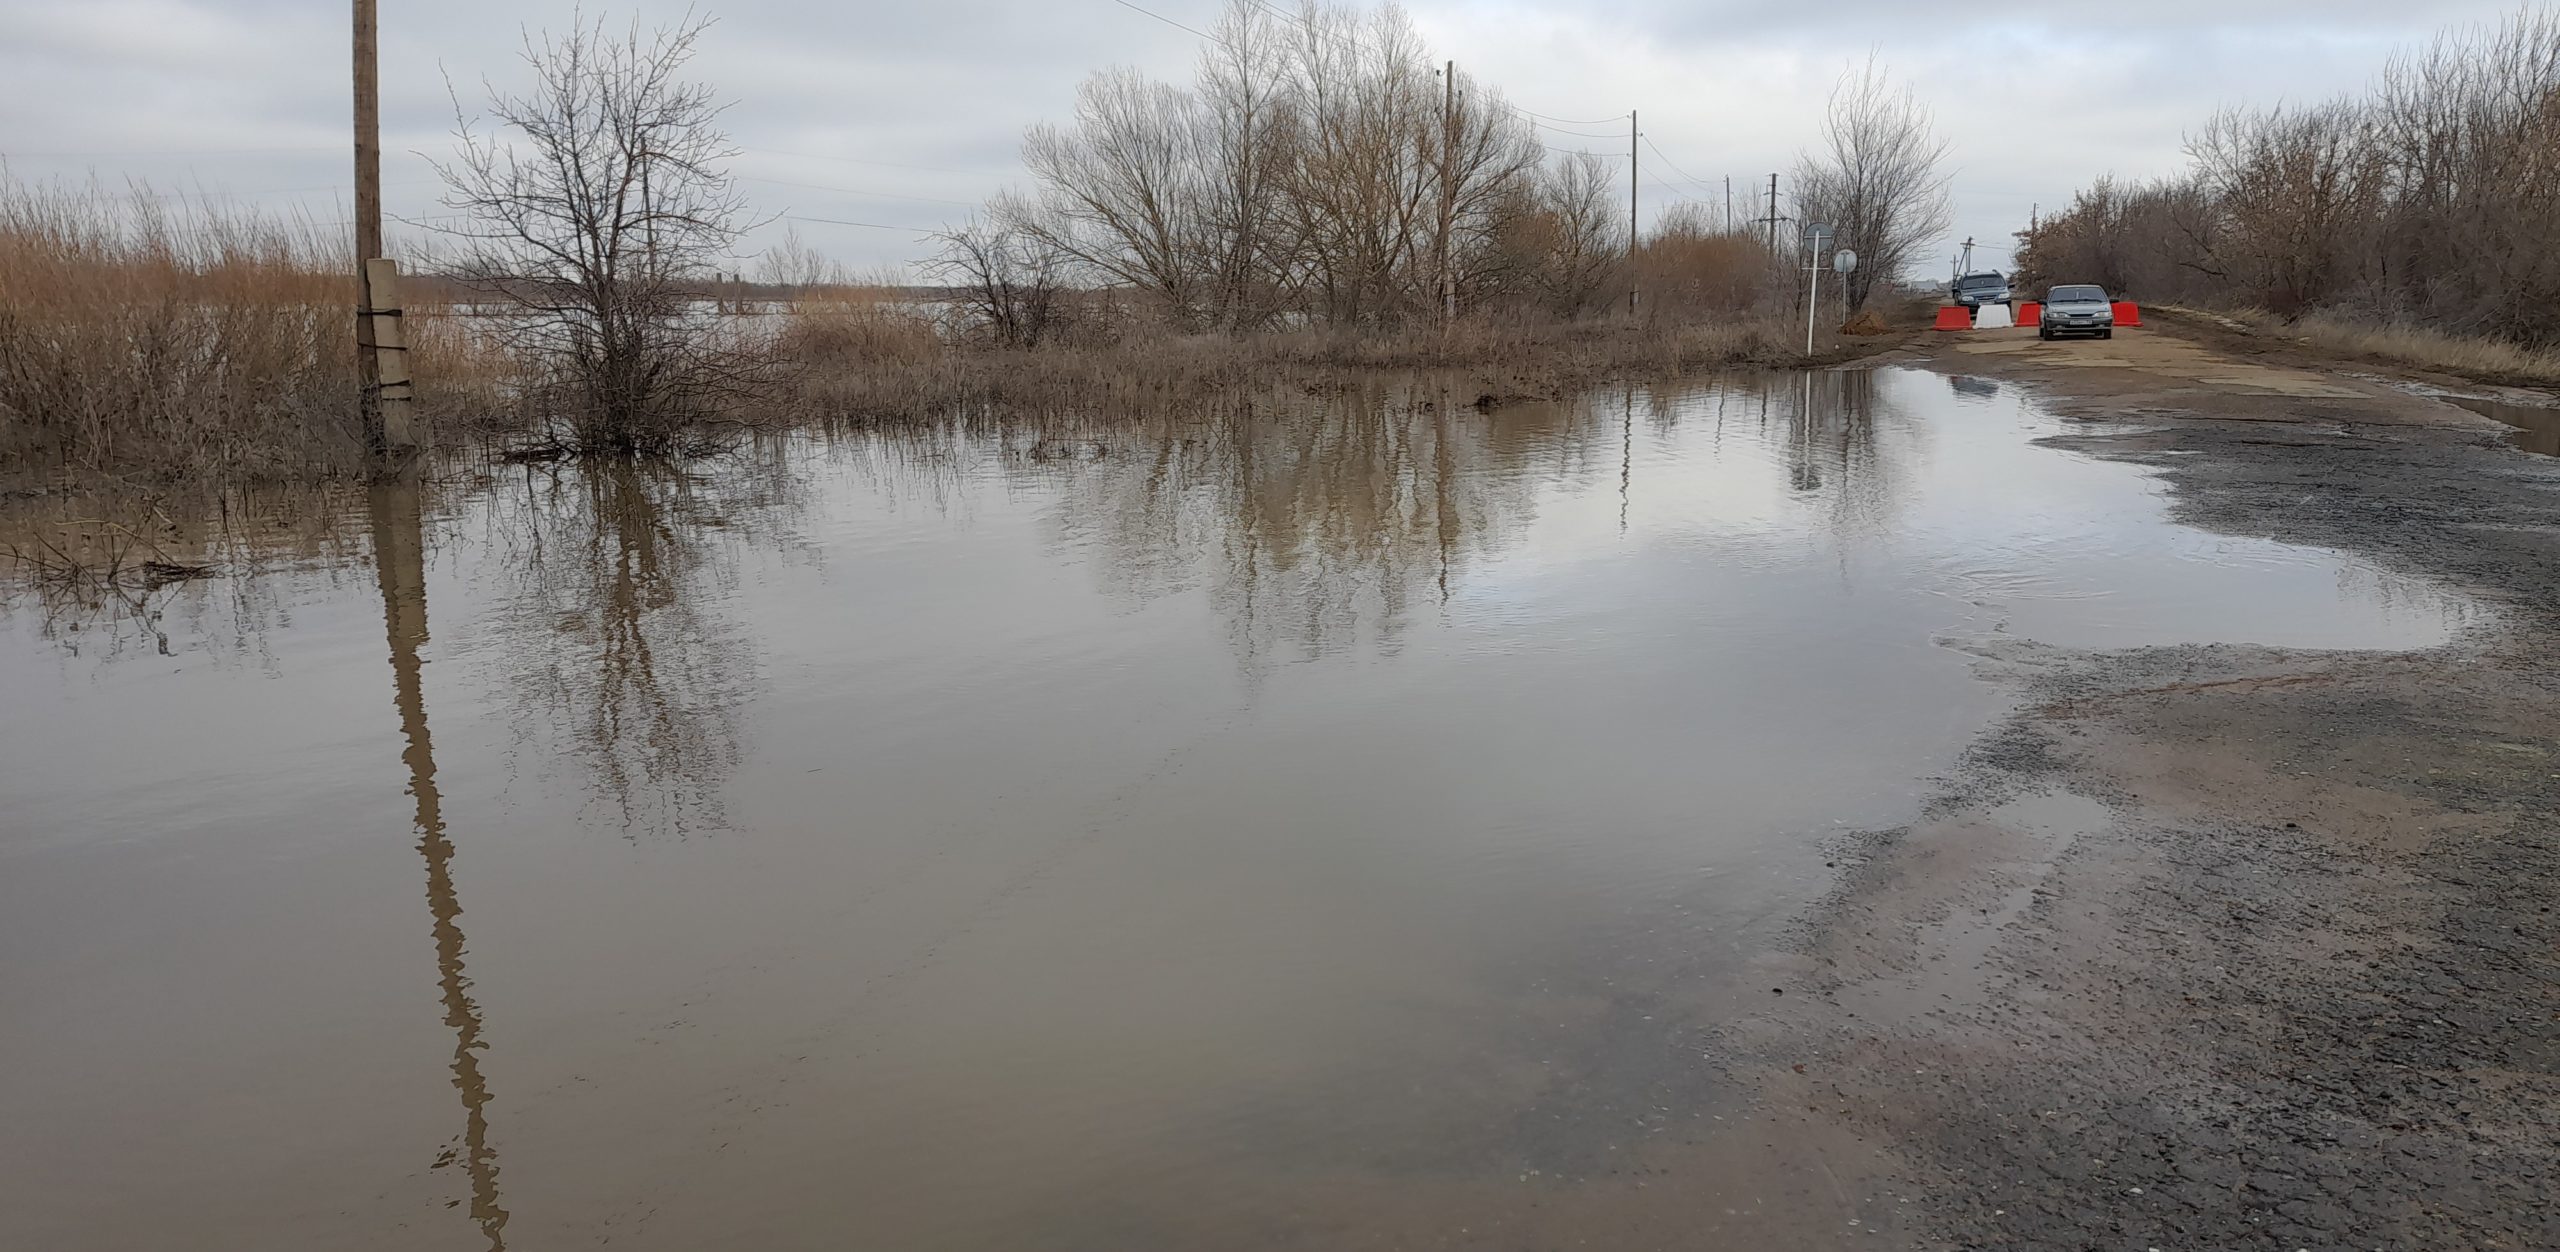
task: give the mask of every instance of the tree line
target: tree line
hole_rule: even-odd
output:
[[[1079,87],[1072,121],[1031,127],[1021,151],[1036,186],[996,197],[972,222],[945,233],[939,275],[984,303],[987,324],[1018,343],[1039,338],[1058,286],[1116,287],[1174,330],[1248,332],[1286,325],[1387,326],[1446,319],[1461,309],[1528,305],[1569,317],[1598,301],[1628,241],[1623,191],[1609,162],[1579,154],[1552,163],[1535,125],[1492,88],[1454,67],[1430,65],[1411,19],[1392,5],[1368,11],[1311,4],[1286,12],[1253,0],[1233,0],[1208,34],[1192,82],[1178,86],[1123,68],[1096,73]]]
[[[2560,12],[2543,9],[2517,14],[2492,27],[2443,32],[2428,46],[2394,55],[2369,90],[2315,105],[2224,110],[2187,138],[2188,170],[2148,183],[2102,179],[2076,195],[2070,209],[2021,232],[2021,267],[2029,281],[2095,282],[2151,300],[2260,307],[2288,317],[2317,312],[2487,337],[2539,348],[2560,345]]]
[[[1124,68],[1096,73],[1079,88],[1072,122],[1033,126],[1022,148],[1033,189],[998,196],[968,224],[946,232],[934,273],[962,296],[991,337],[1027,347],[1054,331],[1069,309],[1065,290],[1108,288],[1140,300],[1144,312],[1176,331],[1241,333],[1283,327],[1390,328],[1492,314],[1572,319],[1631,304],[1631,292],[1658,292],[1649,314],[1738,313],[1785,301],[1795,238],[1713,220],[1698,204],[1681,205],[1638,236],[1617,160],[1584,150],[1552,157],[1533,118],[1454,65],[1432,66],[1410,17],[1392,4],[1366,10],[1313,2],[1286,12],[1260,0],[1232,0],[1206,39],[1192,82],[1176,86]],[[1836,242],[1868,253],[1848,292],[1853,309],[1946,224],[1943,150],[1924,107],[1873,63],[1846,76],[1831,103],[1820,149],[1800,159],[1792,198],[1800,220],[1834,222]]]

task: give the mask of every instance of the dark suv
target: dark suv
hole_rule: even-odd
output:
[[[1963,275],[1952,285],[1952,296],[1957,305],[1968,308],[1977,308],[1986,304],[2012,304],[2012,290],[2008,279],[1997,271]]]

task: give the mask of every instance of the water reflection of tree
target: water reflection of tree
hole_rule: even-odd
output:
[[[26,612],[40,635],[71,654],[106,661],[187,650],[274,666],[269,632],[290,619],[290,599],[275,586],[274,574],[285,571],[332,581],[342,576],[360,537],[361,497],[335,487],[236,487],[177,497],[147,491],[112,489],[28,498],[0,507],[0,614]]]
[[[1054,423],[1012,436],[1008,462],[1016,476],[1053,479],[1062,493],[1055,507],[1062,531],[1091,537],[1116,588],[1138,597],[1201,589],[1221,612],[1238,652],[1248,660],[1320,654],[1358,643],[1392,646],[1419,606],[1445,602],[1456,570],[1515,539],[1531,521],[1540,487],[1604,463],[1616,473],[1620,414],[1587,406],[1520,403],[1478,412],[1473,391],[1424,380],[1373,380],[1337,391],[1260,394],[1107,433]]]
[[[488,499],[487,524],[507,584],[499,615],[497,656],[522,742],[540,757],[575,762],[595,802],[616,813],[627,831],[682,834],[722,823],[721,787],[739,760],[738,715],[755,677],[755,651],[742,630],[718,611],[740,577],[740,546],[782,526],[799,503],[799,478],[778,447],[743,454],[750,460],[685,467],[663,462],[607,460],[571,470],[530,472]]]

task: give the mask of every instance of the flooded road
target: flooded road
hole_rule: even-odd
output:
[[[2478,610],[2338,553],[2181,527],[2144,470],[2037,445],[2064,427],[2011,385],[1895,370],[1754,380],[1477,411],[1425,386],[1319,395],[1178,421],[790,439],[685,468],[527,469],[226,520],[216,575],[82,598],[15,583],[0,633],[0,1204],[31,1247],[1505,1247],[1542,1234],[1645,1247],[1753,1198],[1719,1189],[1731,1100],[1700,1043],[1771,991],[1770,952],[1833,880],[1836,835],[1903,822],[2014,695],[1981,667],[2016,650],[2234,641],[2297,648],[2422,648],[2449,640]]]

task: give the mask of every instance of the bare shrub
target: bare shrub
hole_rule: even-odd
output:
[[[926,271],[945,286],[960,315],[964,335],[1006,347],[1029,348],[1038,347],[1063,320],[1067,302],[1063,286],[1069,261],[1043,234],[1022,224],[1018,208],[1000,200],[988,215],[936,235],[943,249]]]
[[[1792,290],[1760,232],[1746,227],[1731,230],[1712,218],[1703,205],[1681,204],[1662,216],[1632,257],[1633,281],[1644,294],[1646,316],[1655,321],[1726,317],[1767,310]]]
[[[581,17],[565,34],[527,35],[523,55],[534,82],[523,94],[489,88],[490,130],[457,109],[457,155],[435,167],[447,186],[446,204],[471,220],[453,232],[455,273],[510,308],[500,332],[512,348],[541,371],[546,407],[566,444],[586,451],[663,451],[677,446],[686,429],[755,394],[755,355],[720,320],[699,316],[693,298],[748,227],[744,201],[722,167],[736,153],[718,124],[725,106],[709,87],[679,79],[709,21],[697,17],[647,34],[635,24],[619,35]]]

